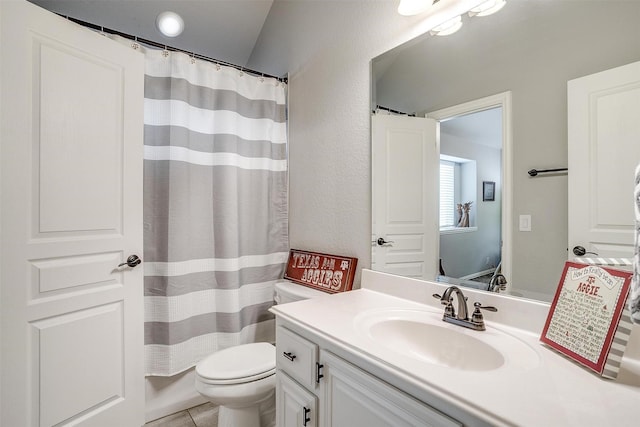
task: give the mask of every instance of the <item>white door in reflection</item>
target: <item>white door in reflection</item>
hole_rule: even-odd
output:
[[[589,252],[584,257],[598,257],[632,258],[635,232],[634,217],[634,171],[640,160],[640,123],[638,119],[640,112],[640,61],[577,79],[568,82],[568,167],[569,171],[568,188],[568,237],[569,259],[576,258],[573,249],[579,245]]]
[[[433,201],[438,199],[439,149],[436,136],[438,124],[434,119],[389,115],[372,115],[372,231],[372,269],[402,276],[432,280],[437,276],[438,268],[437,264],[439,239],[438,227],[439,207]]]

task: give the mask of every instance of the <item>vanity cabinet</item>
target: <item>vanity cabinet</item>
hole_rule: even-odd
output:
[[[393,426],[458,427],[462,424],[431,407],[383,381],[316,344],[312,341],[282,326],[278,326],[276,334],[277,360],[277,386],[276,390],[277,412],[277,426],[282,427],[296,426],[307,427],[315,426],[328,427],[362,427]]]

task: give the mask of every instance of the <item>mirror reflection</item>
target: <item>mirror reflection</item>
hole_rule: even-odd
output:
[[[439,229],[440,233],[439,256],[439,280],[457,279],[462,283],[484,289],[497,286],[502,269],[501,243],[502,159],[502,110],[498,107],[457,117],[440,123],[440,144]],[[503,290],[506,283],[499,283]]]
[[[605,0],[511,1],[497,14],[485,17],[463,16],[461,30],[445,37],[424,35],[372,60],[372,110],[377,112],[372,118],[373,196],[372,269],[431,280],[435,278],[486,289],[493,278],[493,285],[506,286],[510,294],[548,301],[552,298],[565,260],[576,258],[569,250],[568,183],[567,171],[530,177],[527,170],[566,168],[568,164],[567,82],[640,60],[640,2]],[[394,154],[390,140],[375,142],[380,133],[414,135],[421,131],[404,127],[423,121],[423,128],[428,128],[430,117],[434,119],[437,137],[433,146],[407,142],[401,154]],[[502,102],[473,104],[503,94],[509,112],[501,111]],[[443,189],[445,172],[453,176],[453,189]],[[458,227],[468,202],[467,227]],[[397,165],[417,164],[419,173]],[[377,123],[382,120],[395,120],[385,128]],[[420,158],[425,153],[438,161]],[[427,221],[422,231],[416,224]],[[416,140],[426,141],[423,132]],[[421,239],[406,236],[424,235]],[[447,193],[454,199],[444,200]]]

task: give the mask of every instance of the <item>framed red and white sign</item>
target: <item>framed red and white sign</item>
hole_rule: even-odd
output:
[[[549,312],[540,340],[559,352],[607,378],[616,378],[618,373],[622,356],[629,338],[631,324],[626,303],[629,292],[632,273],[605,267],[571,262],[566,262],[561,279]]]
[[[334,255],[291,249],[284,278],[299,284],[324,291],[330,293],[335,293],[347,291],[352,289],[357,263],[357,258]]]

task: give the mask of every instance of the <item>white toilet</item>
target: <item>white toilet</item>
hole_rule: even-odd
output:
[[[218,427],[269,427],[275,425],[275,383],[276,360],[275,347],[269,343],[251,343],[228,348],[217,352],[200,361],[196,366],[196,390],[212,403],[219,406]],[[275,284],[274,299],[276,305],[326,295],[326,293],[287,281],[280,281]]]

